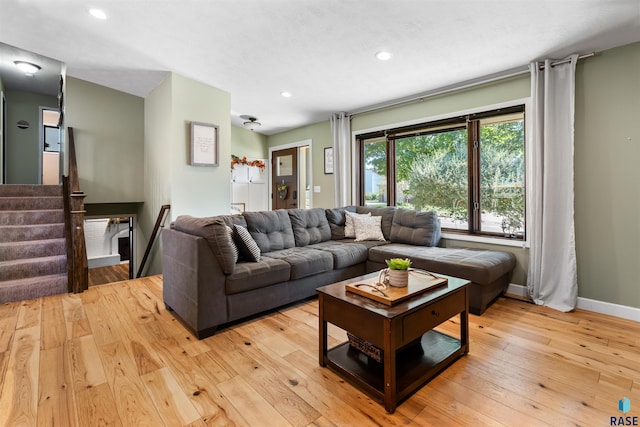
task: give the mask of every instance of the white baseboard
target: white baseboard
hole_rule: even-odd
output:
[[[634,321],[640,322],[640,308],[625,306],[586,298],[578,297],[577,308],[622,318]]]
[[[529,295],[528,288],[525,286],[513,284],[509,284],[506,292],[509,294],[515,295],[521,297],[529,298]]]
[[[609,315],[634,321],[640,322],[640,308],[626,306],[580,297],[578,297],[577,304],[577,308],[598,313]],[[507,291],[508,294],[523,297],[529,297],[528,287],[514,284],[509,284]]]

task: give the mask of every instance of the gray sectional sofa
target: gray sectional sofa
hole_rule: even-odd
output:
[[[392,207],[377,208],[349,206],[335,209],[300,209],[251,212],[235,215],[200,218],[181,216],[162,232],[163,252],[163,297],[166,305],[199,339],[213,334],[218,326],[316,295],[316,288],[384,268],[386,259],[394,257],[411,258],[413,267],[470,280],[470,312],[480,315],[488,305],[505,291],[515,265],[515,255],[506,252],[438,247],[441,235],[439,218],[432,212],[422,212]],[[346,212],[370,215],[379,223],[384,240],[358,240],[345,237]]]

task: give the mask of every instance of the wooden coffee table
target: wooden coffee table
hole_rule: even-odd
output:
[[[346,291],[345,285],[349,283],[372,282],[379,276],[377,272],[318,288],[319,304],[319,361],[321,366],[329,368],[382,404],[389,413],[393,413],[397,405],[456,360],[469,351],[468,304],[468,293],[469,281],[448,276],[447,285],[432,289],[391,306],[386,305],[366,297]],[[345,342],[331,349],[327,349],[327,323],[331,323],[382,350],[382,362],[378,362]],[[433,328],[460,313],[460,336],[456,338],[433,330]]]

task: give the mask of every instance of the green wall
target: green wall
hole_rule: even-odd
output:
[[[139,242],[137,249],[138,259],[140,259],[147,244],[155,223],[156,218],[162,205],[171,203],[171,188],[170,184],[171,162],[172,124],[172,80],[170,75],[145,98],[144,119],[144,149],[145,153],[144,162],[144,187],[145,201],[138,218],[138,224],[140,225]],[[153,246],[148,263],[147,274],[151,275],[161,271],[161,239]]]
[[[40,121],[39,114],[39,106],[57,108],[58,103],[55,97],[19,91],[9,90],[5,92],[6,102],[6,166],[7,184],[38,184],[41,176],[40,163],[39,127]],[[26,120],[30,126],[26,129],[19,129],[16,124],[19,120]]]
[[[351,131],[356,131],[380,127],[387,125],[394,125],[399,123],[433,117],[440,115],[455,113],[465,110],[484,107],[485,106],[529,97],[530,89],[529,74],[525,73],[517,76],[463,90],[452,92],[397,106],[356,115],[352,118]]]
[[[145,202],[139,220],[142,230],[142,237],[139,242],[148,240],[160,208],[164,204],[171,204],[169,220],[174,220],[178,215],[209,216],[229,213],[230,199],[230,175],[229,168],[231,131],[230,116],[230,97],[228,93],[172,73],[145,99],[145,166],[144,171]],[[210,123],[219,126],[219,167],[189,166],[190,150],[190,122]],[[154,247],[146,274],[161,273],[161,246],[159,241]]]
[[[76,156],[81,189],[87,194],[85,203],[109,203],[140,202],[144,200],[143,182],[144,178],[143,170],[140,166],[144,160],[144,99],[139,97],[71,77],[66,78],[65,108],[65,126],[74,128],[74,136],[76,148]]]
[[[269,148],[273,148],[279,146],[299,142],[306,140],[312,140],[312,179],[314,187],[320,186],[320,193],[313,193],[313,207],[329,208],[334,207],[334,186],[332,174],[324,175],[324,147],[332,147],[332,139],[330,123],[328,117],[326,121],[317,123],[274,135],[269,136],[267,142]]]
[[[267,136],[236,126],[231,126],[231,154],[241,157],[267,159],[268,155],[267,142],[268,140]]]
[[[576,78],[575,166],[575,217],[579,296],[587,298],[640,308],[640,167],[640,129],[637,124],[640,114],[640,42],[599,53],[594,57],[578,62]]]

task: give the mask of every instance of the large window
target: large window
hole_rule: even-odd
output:
[[[523,239],[525,234],[524,139],[524,106],[517,106],[504,109],[360,135],[357,138],[360,156],[360,203],[368,205],[392,205],[420,210],[435,210],[440,217],[443,229],[448,231]]]

